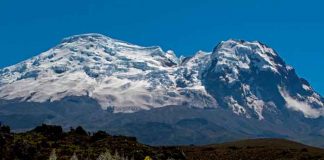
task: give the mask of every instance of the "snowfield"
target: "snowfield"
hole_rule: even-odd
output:
[[[50,102],[57,101],[70,96],[87,96],[97,101],[104,110],[111,109],[115,112],[129,113],[174,105],[184,105],[197,108],[227,108],[236,114],[249,118],[265,119],[264,113],[272,113],[285,112],[286,109],[303,113],[306,118],[317,118],[324,115],[323,98],[315,92],[307,82],[296,75],[293,68],[285,64],[274,50],[261,43],[235,40],[222,41],[211,53],[200,51],[193,56],[178,58],[173,51],[164,52],[160,47],[144,47],[117,40],[98,34],[86,34],[69,37],[65,39],[57,46],[39,55],[15,65],[0,69],[0,99],[9,100],[18,100],[22,102]]]

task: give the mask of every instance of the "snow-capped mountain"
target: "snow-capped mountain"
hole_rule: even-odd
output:
[[[180,59],[171,51],[164,52],[160,47],[142,47],[97,34],[86,34],[71,37],[64,39],[61,44],[37,56],[13,66],[5,68],[0,71],[0,98],[8,100],[17,99],[21,101],[36,102],[56,101],[68,96],[88,96],[98,101],[103,109],[111,108],[116,112],[131,112],[172,105],[190,104],[191,107],[210,108],[221,106],[227,106],[236,113],[250,117],[254,115],[262,120],[264,110],[277,111],[282,102],[276,102],[279,100],[285,100],[288,108],[302,112],[308,117],[316,118],[323,115],[323,103],[320,96],[314,92],[307,82],[298,78],[291,67],[286,65],[274,51],[261,43],[230,40],[220,43],[211,54],[200,51],[192,57]]]
[[[0,98],[9,100],[14,99],[19,99],[20,101],[37,102],[56,101],[68,96],[88,96],[98,101],[103,109],[111,108],[116,112],[132,112],[140,110],[160,107],[168,105],[178,105],[188,101],[191,102],[201,99],[193,105],[198,107],[215,106],[211,104],[213,99],[205,90],[198,78],[198,73],[190,79],[189,86],[185,87],[179,87],[181,80],[185,80],[186,71],[197,72],[198,63],[191,66],[180,66],[178,59],[172,51],[165,52],[159,47],[143,47],[112,39],[102,35],[94,34],[85,34],[64,39],[62,43],[46,52],[16,65],[5,68],[1,70],[0,91]]]
[[[235,113],[246,115],[247,117],[254,116],[263,120],[263,113],[268,111],[276,113],[281,112],[287,109],[302,112],[305,117],[313,118],[317,118],[324,115],[323,108],[323,99],[311,87],[307,81],[298,77],[292,67],[285,64],[285,63],[274,50],[258,42],[251,42],[230,40],[225,42],[221,42],[215,49],[211,57],[212,64],[207,70],[203,79],[208,92],[211,93],[222,106],[227,106],[232,109]]]
[[[306,135],[315,134],[324,140],[324,127],[322,123],[324,115],[324,102],[323,97],[316,93],[307,81],[297,76],[293,68],[285,63],[274,50],[259,42],[250,42],[238,40],[229,40],[219,43],[211,53],[200,51],[191,57],[177,57],[173,51],[164,51],[159,47],[144,47],[117,40],[98,34],[86,34],[69,37],[65,39],[57,46],[39,55],[15,65],[0,69],[0,121],[11,123],[18,129],[25,129],[43,122],[70,125],[81,124],[93,129],[114,127],[113,133],[123,133],[145,138],[139,130],[138,126],[132,123],[143,123],[147,128],[160,126],[156,130],[162,132],[173,128],[172,134],[180,133],[183,128],[189,129],[192,137],[206,138],[198,143],[208,142],[212,139],[223,139],[230,134],[237,138],[247,137],[266,136],[271,130],[271,136],[285,136],[294,138],[304,136],[307,143]],[[99,106],[101,110],[89,111],[89,107],[80,110],[79,106]],[[193,124],[206,125],[206,132],[198,127],[192,127]],[[152,139],[143,141],[151,144],[155,144]],[[185,138],[180,143],[192,143]],[[218,135],[220,131],[226,131],[226,135]],[[210,138],[210,133],[214,133],[218,136]],[[165,123],[172,126],[165,129]],[[209,136],[201,136],[203,131]],[[112,111],[108,116],[105,110]]]

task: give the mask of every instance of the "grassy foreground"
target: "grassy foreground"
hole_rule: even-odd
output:
[[[100,131],[93,133],[88,133],[81,127],[73,128],[68,132],[64,132],[60,126],[43,125],[24,133],[11,133],[9,126],[0,126],[0,160],[13,160],[17,159],[22,160],[109,160],[219,160],[237,160],[241,159],[258,160],[290,159],[295,160],[301,159],[310,160],[315,160],[324,159],[324,150],[285,140],[279,139],[263,139],[247,140],[222,144],[203,146],[188,146],[166,147],[154,147],[138,143],[135,137],[115,136],[110,135],[106,132]]]

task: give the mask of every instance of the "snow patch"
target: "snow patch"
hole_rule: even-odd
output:
[[[225,97],[225,98],[228,102],[230,107],[231,107],[233,112],[238,115],[246,115],[248,119],[249,117],[250,119],[250,116],[246,114],[246,109],[242,106],[231,96],[229,97]]]
[[[302,84],[303,89],[305,89],[307,91],[311,91],[312,89],[308,86],[304,84]]]

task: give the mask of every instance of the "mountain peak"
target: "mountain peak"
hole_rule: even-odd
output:
[[[216,84],[215,87],[206,88],[210,93],[214,93],[214,97],[219,101],[223,101],[217,97],[224,97],[229,100],[221,105],[234,109],[233,110],[235,113],[258,117],[259,119],[263,119],[263,113],[267,110],[278,110],[283,105],[288,106],[288,108],[302,112],[306,117],[318,117],[322,115],[321,110],[315,108],[324,108],[323,104],[317,93],[312,90],[308,83],[297,76],[293,68],[287,65],[273,49],[257,41],[252,42],[241,40],[235,40],[231,39],[226,41],[222,41],[214,50],[211,56],[212,61],[210,69],[206,74],[207,80],[204,81],[208,86]],[[281,87],[285,89],[283,93]]]
[[[68,37],[64,38],[62,41],[62,43],[69,43],[82,39],[88,40],[95,39],[112,39],[109,37],[101,34],[95,33],[89,33],[85,34],[75,35]]]
[[[218,68],[228,68],[233,70],[234,73],[238,69],[249,70],[253,67],[263,71],[268,70],[278,73],[278,67],[284,66],[285,64],[272,48],[270,48],[263,44],[257,41],[249,42],[249,41],[229,39],[231,40],[223,41],[216,46],[214,50],[212,55],[212,59],[216,59],[219,66]]]
[[[161,47],[157,46],[153,46],[145,47],[137,45],[124,41],[112,38],[101,34],[95,33],[86,33],[88,34],[83,34],[71,36],[63,39],[58,47],[65,47],[63,46],[71,47],[75,47],[85,45],[89,47],[93,47],[93,46],[109,48],[114,49],[126,49],[153,50],[158,50],[162,51]]]
[[[259,41],[250,41],[242,40],[232,39],[228,39],[230,40],[222,41],[215,47],[214,51],[221,48],[244,48],[248,49],[252,51],[260,50],[262,54],[267,54],[270,56],[278,56],[276,52],[271,48],[269,47],[265,44]],[[250,52],[241,52],[241,54],[245,54]],[[257,52],[251,52],[254,53],[259,53]]]
[[[88,96],[96,100],[103,109],[112,108],[116,112],[132,112],[140,110],[173,105],[189,104],[193,107],[204,108],[215,108],[220,106],[232,108],[234,113],[246,115],[248,117],[255,115],[258,119],[263,119],[263,113],[268,108],[277,109],[284,104],[284,96],[290,96],[285,100],[296,99],[311,103],[318,108],[324,107],[320,97],[316,95],[310,85],[299,79],[291,67],[286,66],[283,60],[272,49],[257,41],[252,42],[231,39],[220,43],[212,53],[200,51],[191,57],[178,58],[173,51],[164,52],[159,46],[143,47],[118,40],[99,34],[83,34],[66,38],[57,46],[37,56],[13,66],[0,70],[0,98],[8,100],[17,99],[24,101],[38,102],[57,101],[69,96]],[[284,95],[278,90],[278,86],[286,90]],[[127,100],[122,99],[126,96]]]

